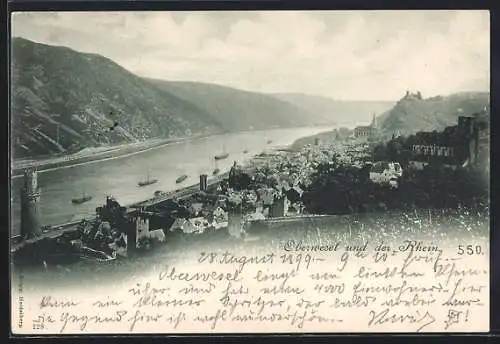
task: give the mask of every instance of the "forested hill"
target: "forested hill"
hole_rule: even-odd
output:
[[[446,126],[456,125],[459,116],[470,116],[483,110],[489,103],[490,94],[486,92],[468,92],[458,93],[446,96],[438,96],[424,99],[418,92],[414,94],[409,93],[402,98],[393,108],[379,117],[379,123],[382,129],[388,132],[393,132],[398,131],[402,134],[414,133],[418,131],[424,131],[443,130]]]

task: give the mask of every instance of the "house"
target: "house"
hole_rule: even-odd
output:
[[[425,168],[424,167],[428,165],[428,163],[420,161],[410,161],[408,165],[410,167],[417,170],[421,170]]]
[[[262,188],[257,190],[258,196],[258,201],[263,202],[261,203],[265,206],[269,206],[273,204],[274,200],[274,196],[275,190],[271,188]]]
[[[116,238],[113,242],[108,245],[109,248],[113,250],[113,253],[116,257],[116,255],[121,256],[126,256],[127,254],[127,236],[126,234],[122,232],[119,237]]]
[[[206,228],[210,226],[210,224],[208,220],[203,217],[199,217],[195,218],[192,218],[187,221],[191,224],[191,228],[195,228],[195,232],[199,233],[203,233]]]
[[[289,191],[291,187],[290,184],[290,178],[286,178],[288,179],[280,179],[280,180],[277,186],[278,189],[284,191],[282,192],[286,192]]]
[[[242,194],[238,192],[230,191],[228,195],[227,200],[229,203],[230,204],[241,204],[243,200]]]
[[[190,207],[189,206],[189,211],[196,216],[200,215],[199,214],[203,209],[203,203],[199,202],[195,203],[192,203]]]
[[[287,215],[288,211],[289,202],[288,198],[284,195],[279,195],[281,196],[275,196],[274,199],[273,203],[270,208],[270,212],[269,213],[270,217],[283,217]]]
[[[376,162],[371,168],[369,174],[370,180],[375,183],[390,183],[391,181],[398,180],[402,176],[403,172],[402,168],[398,162]]]
[[[215,222],[210,225],[216,230],[223,228],[227,228],[228,226],[228,221],[224,221],[222,222],[217,222],[219,223]]]
[[[257,202],[258,198],[258,197],[257,193],[253,190],[250,190],[245,192],[244,197],[245,201],[253,203]]]
[[[166,237],[164,232],[162,229],[158,229],[149,232],[146,237],[153,240],[160,242],[164,242]]]
[[[256,213],[252,213],[245,215],[244,220],[245,222],[248,221],[265,220],[265,216],[260,212],[254,212]]]
[[[299,196],[300,197],[301,197],[304,191],[303,190],[300,184],[297,184],[292,187],[293,191],[295,191]]]
[[[177,218],[172,225],[169,230],[170,232],[174,232],[181,231],[188,234],[197,232],[198,228],[195,226],[189,221],[183,218]]]
[[[302,214],[304,207],[303,205],[299,203],[294,203],[296,204],[291,204],[288,208],[288,215],[294,216]]]

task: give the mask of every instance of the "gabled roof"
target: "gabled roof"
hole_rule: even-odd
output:
[[[198,203],[192,203],[191,205],[191,209],[192,207],[195,211],[199,211],[203,209],[204,204],[200,202],[196,202]]]
[[[386,162],[378,162],[371,166],[370,172],[377,173],[383,173],[384,171],[385,170],[389,168],[389,164]]]

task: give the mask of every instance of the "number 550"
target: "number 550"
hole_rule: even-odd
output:
[[[479,255],[483,254],[482,247],[479,245],[458,245],[458,255],[465,255],[463,254],[470,255],[475,255],[473,254]]]

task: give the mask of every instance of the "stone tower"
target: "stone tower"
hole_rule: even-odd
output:
[[[142,212],[139,212],[135,218],[136,236],[136,246],[141,238],[146,237],[149,235],[150,227],[149,221],[149,217],[141,211]]]
[[[207,175],[205,174],[201,174],[200,177],[200,181],[199,185],[200,191],[206,191],[207,189]]]
[[[39,212],[40,192],[38,187],[37,172],[35,169],[29,169],[24,171],[24,184],[21,193],[21,234],[22,238],[27,239],[32,237],[41,235],[42,234],[39,216]]]

